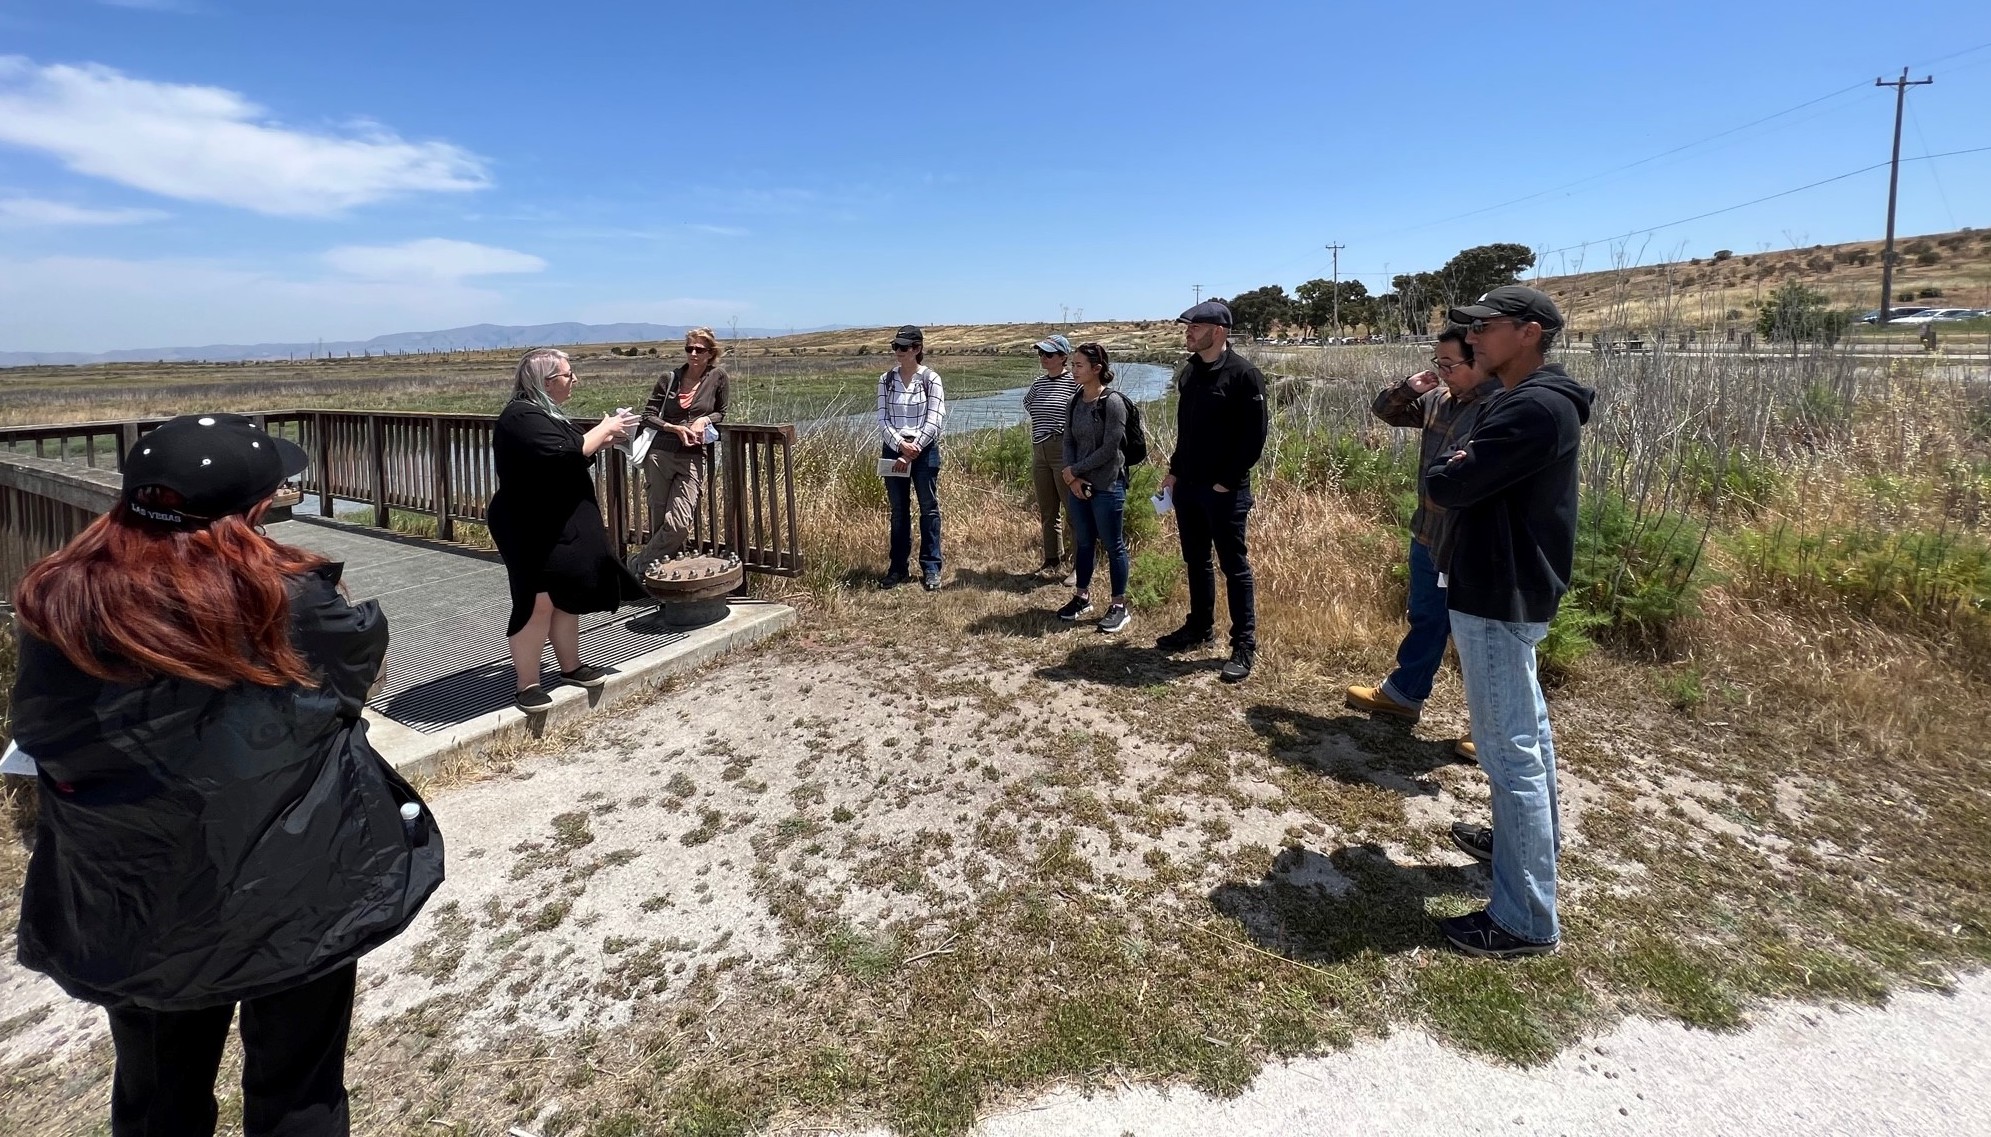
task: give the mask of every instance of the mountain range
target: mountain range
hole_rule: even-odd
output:
[[[496,350],[561,345],[679,340],[692,326],[643,323],[590,324],[562,322],[527,326],[483,324],[437,331],[393,333],[361,341],[319,341],[295,343],[230,344],[130,349],[96,353],[0,351],[0,367],[135,362],[237,361],[372,354],[418,354],[456,350]],[[757,338],[784,335],[792,331],[819,331],[828,329],[781,329],[739,328],[738,338]]]

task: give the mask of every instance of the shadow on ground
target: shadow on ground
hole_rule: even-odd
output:
[[[1210,900],[1215,911],[1238,922],[1252,943],[1298,962],[1338,962],[1366,951],[1387,954],[1442,944],[1424,904],[1431,897],[1455,895],[1484,898],[1487,878],[1483,870],[1439,865],[1399,865],[1375,844],[1347,846],[1327,855],[1302,847],[1287,847],[1276,856],[1262,879],[1254,884],[1226,883],[1211,891]]]
[[[1054,610],[1069,593],[1060,587],[1056,578],[1018,575],[1005,569],[955,569],[950,586],[1022,595],[1043,591],[1049,608]]]
[[[1029,609],[1017,612],[988,614],[969,623],[965,630],[970,634],[1038,637],[1051,635],[1084,633],[1097,635],[1096,617],[1081,621],[1058,620],[1052,607]]]
[[[1473,764],[1453,751],[1453,740],[1433,741],[1414,737],[1408,723],[1351,712],[1327,717],[1276,705],[1262,704],[1249,708],[1245,714],[1252,730],[1268,742],[1267,754],[1275,760],[1347,783],[1373,784],[1409,796],[1435,796],[1438,786],[1426,776],[1432,771],[1453,764]]]
[[[1076,647],[1064,662],[1040,668],[1035,673],[1038,677],[1054,681],[1087,680],[1109,685],[1140,688],[1171,682],[1196,673],[1221,670],[1227,656],[1173,657],[1153,648],[1150,641],[1131,641],[1125,638],[1131,631],[1120,636],[1100,636],[1093,628],[1095,642]]]

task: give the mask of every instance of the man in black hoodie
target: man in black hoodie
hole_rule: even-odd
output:
[[[1225,576],[1232,654],[1220,673],[1224,682],[1239,683],[1251,674],[1255,661],[1255,592],[1246,539],[1246,522],[1253,503],[1249,473],[1261,456],[1270,427],[1263,376],[1251,362],[1227,347],[1233,314],[1222,301],[1210,299],[1180,314],[1190,358],[1179,376],[1178,439],[1161,486],[1172,497],[1189,585],[1190,611],[1183,627],[1157,639],[1158,649],[1179,653],[1214,643],[1215,575],[1211,566],[1212,548]]]
[[[1554,752],[1547,710],[1536,672],[1536,652],[1571,578],[1578,513],[1578,443],[1595,395],[1544,358],[1563,320],[1549,296],[1524,286],[1503,286],[1450,313],[1451,321],[1469,326],[1468,340],[1482,369],[1503,385],[1485,404],[1468,439],[1426,471],[1430,500],[1450,512],[1454,530],[1447,563],[1440,564],[1480,763],[1491,781],[1493,828],[1454,825],[1452,838],[1468,852],[1492,862],[1491,902],[1483,911],[1439,922],[1449,943],[1470,955],[1499,958],[1549,953],[1560,943],[1556,906],[1556,861],[1560,840]]]

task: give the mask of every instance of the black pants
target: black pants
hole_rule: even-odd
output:
[[[348,1137],[349,1125],[343,1070],[355,990],[356,966],[351,964],[304,985],[242,1003],[244,1130],[247,1137]],[[215,1132],[217,1113],[214,1085],[234,1008],[233,1004],[191,1011],[111,1010],[109,1016],[116,1057],[111,1116],[113,1137],[208,1137]]]
[[[1194,486],[1178,480],[1173,491],[1179,537],[1186,566],[1190,598],[1189,625],[1203,630],[1215,627],[1215,582],[1211,559],[1212,547],[1226,578],[1231,647],[1256,650],[1254,579],[1248,558],[1246,524],[1253,501],[1248,484],[1220,494],[1208,485]]]

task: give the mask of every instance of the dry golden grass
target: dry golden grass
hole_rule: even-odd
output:
[[[1537,265],[1538,272],[1558,271],[1531,282],[1557,298],[1572,331],[1590,333],[1616,329],[1647,329],[1657,326],[1719,328],[1728,323],[1744,328],[1754,325],[1755,306],[1783,284],[1794,281],[1824,293],[1835,306],[1864,311],[1878,306],[1881,279],[1880,240],[1781,250],[1735,250],[1729,258],[1643,264],[1612,264],[1600,270],[1570,271],[1569,261]],[[1991,230],[1967,230],[1898,238],[1893,288],[1896,294],[1938,289],[1942,298],[1912,301],[1928,306],[1991,308]],[[1939,259],[1926,266],[1905,250],[1925,247]]]

